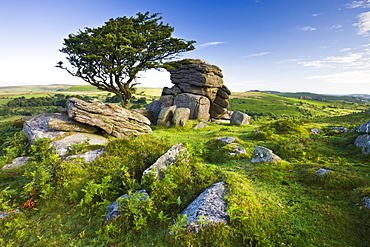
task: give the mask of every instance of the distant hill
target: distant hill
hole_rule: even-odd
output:
[[[42,92],[55,92],[64,90],[71,87],[73,85],[63,84],[54,84],[52,85],[37,85],[17,86],[12,86],[0,87],[0,93],[23,93]]]
[[[294,93],[288,92],[268,91],[260,91],[262,92],[276,95],[284,97],[296,98],[301,99],[307,99],[324,101],[327,100],[345,100],[353,102],[357,102],[363,100],[361,99],[370,100],[370,95],[364,94],[358,94],[340,95],[336,95],[318,94],[307,92],[296,92]]]

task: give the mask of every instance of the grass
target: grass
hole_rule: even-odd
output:
[[[62,160],[48,149],[48,142],[44,140],[31,147],[22,140],[20,130],[10,123],[0,125],[0,167],[20,154],[31,157],[27,164],[0,172],[0,211],[18,208],[24,212],[0,220],[0,246],[304,246],[367,246],[370,234],[370,209],[364,208],[363,197],[370,197],[370,156],[361,154],[361,150],[353,144],[358,132],[336,133],[329,129],[338,126],[355,127],[369,119],[369,113],[365,111],[343,115],[346,109],[321,117],[295,120],[277,120],[256,119],[246,126],[235,126],[228,124],[211,124],[207,127],[197,130],[192,128],[200,121],[192,120],[183,127],[166,128],[152,125],[153,134],[123,139],[113,139],[107,144],[105,153],[92,163],[85,163],[82,159]],[[178,214],[207,187],[218,181],[225,181],[227,188],[226,200],[231,221],[228,226],[218,225],[206,228],[197,234],[187,233],[180,228],[171,235],[167,234],[178,219]],[[172,145],[184,142],[192,156],[189,163],[180,162],[166,172],[164,181],[155,181],[150,178],[142,180],[141,173]],[[132,208],[126,205],[125,210],[117,220],[104,222],[106,206],[124,193],[146,188],[153,203],[130,201],[136,205]],[[255,146],[264,146],[271,149],[285,161],[275,163],[251,163],[251,157]],[[247,155],[230,157],[228,153],[230,146],[217,142],[216,137],[235,136],[239,145],[246,149]],[[270,97],[260,93],[249,93],[234,96],[239,99],[262,100],[267,105],[276,101],[296,103],[296,99]],[[318,177],[315,172],[321,168],[331,169],[329,173]],[[308,133],[312,127],[324,130],[318,135]],[[75,148],[72,152],[80,152],[86,148]],[[294,118],[296,112],[289,113]]]

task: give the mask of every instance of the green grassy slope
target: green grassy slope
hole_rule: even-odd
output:
[[[233,93],[229,101],[230,103],[230,110],[239,110],[244,112],[251,116],[268,116],[273,118],[292,117],[290,118],[324,117],[344,115],[365,110],[367,110],[370,106],[369,101],[358,103],[349,101],[345,98],[334,100],[319,101],[317,100],[310,100],[291,98],[260,92],[248,92],[246,93]]]

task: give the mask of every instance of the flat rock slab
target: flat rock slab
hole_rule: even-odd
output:
[[[227,205],[223,198],[226,193],[226,188],[224,182],[219,182],[206,189],[204,192],[203,192],[191,203],[187,207],[180,215],[187,215],[187,222],[186,229],[191,232],[198,232],[203,227],[209,224],[215,224],[222,223],[227,224],[230,220],[226,209]]]
[[[116,137],[127,137],[131,135],[151,134],[152,130],[149,126],[151,123],[149,119],[138,113],[125,109],[114,104],[107,104],[89,103],[76,98],[71,98],[67,100],[67,106],[68,116],[78,122],[92,126],[95,126]]]
[[[67,160],[73,158],[83,158],[87,164],[92,162],[98,157],[104,153],[104,149],[96,149],[98,150],[94,150],[86,152],[81,154],[68,156],[65,160]]]
[[[29,160],[29,157],[18,157],[13,160],[12,164],[5,165],[2,169],[3,170],[4,170],[15,167],[22,165]]]
[[[71,135],[70,135],[63,138],[63,139],[52,142],[51,145],[52,146],[56,148],[57,152],[60,156],[64,156],[68,153],[70,145],[74,145],[81,144],[85,142],[86,142],[90,145],[103,145],[107,143],[108,139],[104,137],[98,135],[85,133],[76,133]]]
[[[98,131],[98,129],[92,126],[80,123],[70,118],[69,117],[66,113],[63,114],[51,116],[48,122],[48,125],[51,129],[63,131],[70,131],[79,132],[90,133],[94,133]]]
[[[170,165],[176,165],[176,163],[181,154],[184,154],[183,161],[187,163],[189,159],[189,155],[186,147],[181,143],[173,145],[165,154],[164,154],[152,165],[143,172],[143,176],[145,176],[149,174],[149,173],[153,173],[157,179],[163,179],[164,177],[164,173],[163,171],[167,170]]]
[[[48,138],[52,140],[62,135],[66,134],[66,132],[53,129],[49,127],[48,123],[51,117],[52,118],[57,118],[61,116],[61,113],[42,113],[44,114],[39,114],[26,119],[23,126],[23,130],[25,134],[28,138],[31,144],[35,144],[35,140],[38,139],[44,138]]]

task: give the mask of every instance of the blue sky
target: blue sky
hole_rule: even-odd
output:
[[[53,66],[65,56],[57,50],[62,47],[63,39],[68,35],[86,27],[95,27],[100,26],[109,19],[121,16],[132,16],[139,12],[161,13],[164,21],[175,28],[174,37],[197,41],[196,50],[183,54],[181,58],[198,58],[223,69],[225,85],[235,92],[241,92],[251,90],[272,90],[288,92],[306,92],[340,94],[361,93],[370,94],[370,0],[189,0],[65,0],[61,1],[23,0],[0,0],[0,86],[53,84],[57,83],[72,84],[84,84],[81,79],[70,76],[67,72]],[[168,72],[151,71],[142,75],[142,86],[156,87],[171,86]]]

